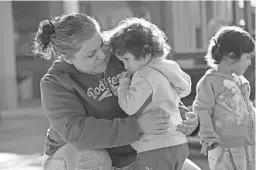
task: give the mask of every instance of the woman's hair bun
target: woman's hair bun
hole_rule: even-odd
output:
[[[51,36],[54,32],[55,33],[54,27],[52,23],[50,23],[52,22],[48,20],[48,22],[45,21],[42,26],[42,31],[38,38],[39,38],[43,46],[43,50],[47,48],[47,47],[51,41]]]

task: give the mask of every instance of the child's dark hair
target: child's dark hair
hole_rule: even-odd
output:
[[[122,56],[127,52],[128,52],[134,55],[136,60],[143,58],[148,54],[150,54],[154,57],[163,57],[167,56],[170,52],[171,48],[167,42],[167,38],[164,32],[155,25],[148,21],[142,18],[131,17],[126,19],[119,22],[118,26],[113,29],[114,30],[109,31],[109,38],[108,43],[111,47],[113,53],[117,55]]]
[[[240,59],[241,55],[244,53],[251,53],[254,51],[255,47],[255,43],[253,39],[250,34],[241,28],[236,26],[224,26],[220,28],[220,29],[211,39],[208,47],[208,51],[206,56],[205,57],[206,60],[208,65],[212,67],[216,67],[221,61],[225,55],[227,55],[232,52],[236,54],[234,55],[235,59]]]

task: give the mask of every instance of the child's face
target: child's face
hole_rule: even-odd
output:
[[[127,71],[132,73],[132,74],[138,70],[142,67],[146,65],[151,59],[151,57],[147,56],[145,58],[141,58],[138,60],[134,60],[135,56],[132,54],[128,52],[127,52],[122,56],[118,56],[119,60],[121,60],[124,64],[124,66]]]
[[[240,59],[236,60],[233,65],[232,69],[232,73],[233,72],[238,75],[239,75],[239,76],[244,74],[247,69],[250,64],[251,66],[251,59],[253,55],[254,54],[248,53],[243,53]]]

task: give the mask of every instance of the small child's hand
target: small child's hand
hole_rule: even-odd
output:
[[[133,75],[129,72],[125,71],[121,73],[120,78],[121,79],[122,79],[126,78],[131,79],[131,75]]]
[[[181,125],[180,123],[177,127],[177,131],[179,131],[183,133],[184,135],[188,135],[192,134],[193,131],[197,128],[198,124],[199,123],[198,118],[195,113],[191,112],[186,112],[186,120],[183,120]]]
[[[216,143],[210,142],[207,144],[203,144],[201,149],[201,153],[203,153],[205,157],[206,156],[208,155],[208,151],[211,150],[215,149],[219,144],[220,143]]]
[[[122,72],[119,79],[119,85],[130,85],[131,81],[131,73],[127,72]]]

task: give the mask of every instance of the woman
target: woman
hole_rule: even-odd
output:
[[[103,52],[104,47],[103,40],[99,25],[93,18],[83,14],[75,13],[56,18],[52,21],[46,20],[40,23],[34,42],[34,52],[48,59],[52,56],[58,56],[58,60],[54,62],[52,66],[41,80],[41,89],[42,105],[46,115],[50,123],[46,138],[45,150],[46,158],[44,164],[44,169],[50,170],[57,169],[65,169],[69,170],[80,169],[95,169],[108,170],[112,169],[112,164],[116,169],[129,170],[137,169],[136,153],[129,144],[135,141],[139,140],[140,133],[157,134],[165,132],[169,125],[169,118],[166,113],[155,114],[155,112],[145,114],[138,118],[134,116],[127,117],[125,113],[120,109],[115,92],[120,74],[124,69],[120,61],[114,56],[110,57]],[[181,128],[184,133],[191,134],[198,124],[197,117],[192,114],[188,114],[188,120],[185,120]]]

